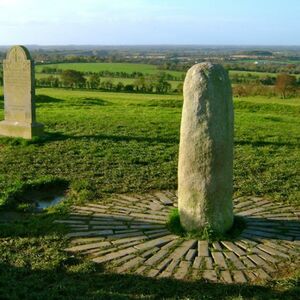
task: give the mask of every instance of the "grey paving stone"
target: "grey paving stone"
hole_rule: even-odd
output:
[[[249,216],[259,212],[265,211],[267,209],[263,207],[255,207],[247,210],[243,210],[238,213],[239,216]]]
[[[131,254],[137,252],[137,249],[130,247],[131,248],[126,248],[126,249],[114,252],[98,257],[93,258],[92,260],[96,263],[102,263],[113,260],[114,259],[122,257],[126,255]]]
[[[144,258],[138,257],[136,257],[132,259],[127,262],[121,266],[122,267],[117,268],[117,272],[120,273],[122,273],[131,269],[136,268],[144,261]]]
[[[199,269],[202,264],[204,260],[203,257],[197,256],[194,260],[193,264],[193,268],[195,269]]]
[[[64,249],[66,250],[64,251],[71,252],[77,252],[91,249],[98,248],[108,247],[111,246],[111,243],[110,243],[106,241],[102,242],[98,242],[89,244],[80,245]]]
[[[146,269],[148,267],[144,266],[139,266],[141,267],[137,268],[138,269],[134,272],[137,274],[142,275]]]
[[[258,248],[272,255],[273,255],[285,258],[289,258],[289,254],[288,256],[287,254],[282,252],[282,251],[275,250],[275,249],[266,245],[260,244],[256,246],[258,247]]]
[[[155,277],[159,274],[159,270],[155,269],[150,269],[148,273],[147,274],[148,277]]]
[[[215,281],[219,280],[218,279],[216,271],[212,270],[204,270],[202,276],[204,279],[215,282]]]
[[[228,268],[224,258],[224,256],[222,252],[213,252],[211,253],[214,260],[214,263],[219,266],[219,267],[223,269],[227,269]]]
[[[118,245],[118,249],[122,249],[134,246],[140,244],[140,241],[132,241],[132,242],[124,244]]]
[[[158,251],[161,249],[157,247],[153,247],[155,248],[150,249],[147,251],[141,254],[140,256],[146,259],[147,259],[157,252]]]
[[[135,246],[136,249],[140,250],[144,250],[157,246],[161,246],[176,238],[176,236],[172,235],[168,235],[166,236],[152,240],[145,242]]]
[[[114,233],[115,235],[129,233],[137,233],[137,232],[141,233],[142,232],[136,229],[127,229],[125,230],[114,230]]]
[[[206,267],[205,268],[209,270],[212,270],[213,268],[213,262],[211,257],[204,257],[204,262]]]
[[[150,234],[148,234],[145,230],[145,235],[146,233],[148,237],[152,239],[153,238],[159,237],[167,235],[168,235],[171,233],[167,230],[161,232]]]
[[[128,226],[132,229],[164,229],[167,228],[163,225],[159,225],[145,224],[141,224],[139,225],[130,225]]]
[[[84,211],[94,213],[94,212],[97,213],[106,213],[107,211],[106,209],[98,208],[90,206],[73,206],[72,208],[77,210],[75,211]]]
[[[246,207],[253,206],[256,204],[251,200],[248,200],[246,201],[239,202],[239,203],[234,205],[234,209],[236,210],[240,210]]]
[[[148,238],[144,235],[140,235],[142,234],[139,235],[134,237],[126,237],[119,239],[115,240],[111,240],[111,243],[115,245],[125,244],[129,242],[135,241],[139,241],[147,239]]]
[[[154,195],[164,204],[162,205],[173,205],[173,201],[169,199],[169,197],[164,194],[160,192],[156,192]]]
[[[126,195],[120,195],[122,194],[118,195],[118,199],[119,198],[126,200],[130,202],[135,202],[140,201],[140,199],[132,196]]]
[[[274,268],[273,268],[265,261],[260,257],[258,255],[254,254],[250,255],[247,256],[259,267],[263,267],[269,270],[275,271],[274,270]]]
[[[272,248],[282,252],[284,253],[288,253],[294,256],[298,256],[296,255],[300,254],[283,245],[278,243],[279,242],[275,242],[275,243],[268,240],[264,240],[264,243],[268,246]]]
[[[93,231],[85,231],[73,232],[66,235],[66,238],[78,237],[91,236],[103,236],[112,235],[113,233],[113,231],[111,230],[97,230]]]
[[[253,271],[258,278],[263,279],[268,279],[272,278],[268,275],[269,274],[265,272],[262,268],[259,268]]]
[[[230,272],[227,270],[223,271],[220,272],[220,277],[221,281],[222,281],[229,284],[233,282],[232,279]]]
[[[256,277],[255,273],[251,270],[247,270],[247,269],[243,271],[246,276],[247,277],[249,281],[255,281],[257,277]]]
[[[223,251],[220,243],[218,242],[213,242],[212,245],[215,250],[219,251]]]
[[[186,255],[185,260],[190,261],[192,261],[196,255],[197,252],[196,249],[190,249]]]
[[[103,230],[107,229],[116,230],[128,229],[128,226],[124,225],[95,225],[90,228],[93,230]]]
[[[160,262],[156,268],[161,272],[163,270],[171,263],[172,259],[168,257],[167,257],[162,261]]]
[[[109,236],[109,240],[110,239],[114,240],[112,239],[118,240],[123,238],[132,237],[143,236],[141,235],[145,236],[145,239],[147,239],[147,235],[146,237],[143,233],[144,232],[138,231],[134,232],[130,232],[122,233],[115,234],[111,236]]]
[[[83,253],[81,254],[88,254],[90,258],[98,257],[111,253],[118,251],[120,249],[113,247],[109,247],[111,248],[107,248],[103,250],[104,249],[93,249],[81,252]]]
[[[164,221],[166,221],[166,217],[162,216],[155,215],[151,215],[140,213],[131,213],[130,216],[135,217],[141,218],[141,220],[150,220],[154,222],[158,220],[166,222]]]
[[[196,245],[197,241],[195,240],[187,240],[189,241],[184,241],[180,246],[176,248],[172,254],[169,256],[175,260],[179,260],[183,258],[188,251]]]
[[[169,251],[161,249],[163,250],[160,250],[144,262],[147,266],[148,265],[152,266],[159,262],[161,260],[168,255],[168,252]]]
[[[158,277],[161,278],[165,278],[173,276],[172,275],[172,273],[167,271],[162,271],[164,272],[160,273]]]
[[[243,272],[241,271],[232,271],[234,281],[237,283],[246,283],[247,281],[247,280]]]
[[[224,254],[228,260],[230,260],[235,267],[235,268],[239,270],[243,270],[247,268],[245,266],[239,258],[240,257],[236,256],[233,252],[224,252]]]
[[[83,244],[87,244],[95,242],[101,242],[105,240],[105,237],[94,237],[90,238],[86,237],[87,238],[79,238],[73,239],[69,242],[72,244],[77,244],[75,245],[79,244],[79,245]]]
[[[86,224],[86,222],[82,220],[55,220],[54,223],[67,224],[82,224],[82,225]]]
[[[71,232],[77,231],[75,232],[82,231],[86,231],[90,228],[89,227],[88,225],[83,226],[79,225],[69,225],[69,228]]]
[[[241,256],[246,254],[246,252],[240,248],[237,244],[232,243],[234,242],[225,241],[220,242],[228,249],[236,254],[236,255]]]
[[[241,256],[243,257],[240,257],[244,264],[245,266],[246,264],[247,268],[255,268],[256,266],[250,259],[245,256]]]
[[[177,270],[174,275],[175,278],[177,279],[181,279],[185,278],[187,274],[191,264],[191,262],[185,261],[181,261]]]
[[[179,244],[178,243],[178,239],[175,239],[171,241],[166,244],[165,245],[160,248],[162,249],[169,249],[175,247],[175,245]]]
[[[114,259],[113,261],[113,265],[119,265],[136,257],[136,255],[134,254],[131,254],[127,255],[118,259]]]
[[[208,243],[207,241],[198,241],[198,256],[209,256],[209,252]]]
[[[262,250],[255,247],[255,248],[252,249],[252,253],[257,254],[265,260],[268,261],[272,263],[275,263],[279,260],[274,257],[263,251]]]
[[[174,258],[168,265],[164,272],[171,273],[172,275],[172,273],[179,263],[181,261],[178,259],[174,260]]]

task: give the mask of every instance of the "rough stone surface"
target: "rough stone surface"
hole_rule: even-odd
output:
[[[5,120],[0,123],[0,135],[30,139],[34,136],[39,136],[43,134],[43,125],[36,122],[34,95],[35,97],[34,76],[34,65],[29,52],[24,46],[14,46],[9,50],[6,58],[3,62],[4,92],[4,110]]]
[[[187,73],[184,85],[184,100],[181,125],[178,174],[178,205],[181,222],[184,228],[189,231],[200,230],[207,226],[217,232],[223,233],[229,229],[233,223],[232,184],[233,162],[233,107],[231,87],[228,75],[222,66],[203,62],[192,67]]]
[[[197,280],[201,278],[218,282],[233,283],[255,282],[275,278],[279,269],[287,268],[291,269],[294,261],[294,270],[299,263],[299,253],[300,245],[299,240],[300,222],[286,220],[273,222],[272,218],[266,217],[269,211],[280,212],[281,207],[279,203],[252,197],[235,200],[235,213],[243,213],[247,226],[244,232],[255,225],[259,227],[259,231],[254,231],[251,237],[245,239],[243,231],[234,241],[223,240],[216,242],[189,240],[171,234],[166,227],[163,231],[157,228],[157,224],[156,211],[145,210],[144,206],[149,207],[161,198],[165,200],[159,212],[166,214],[165,223],[172,207],[176,207],[177,199],[175,193],[161,192],[154,196],[150,195],[138,196],[140,202],[133,202],[132,197],[124,196],[105,201],[97,205],[74,206],[68,218],[55,221],[55,223],[65,224],[69,229],[70,246],[64,250],[74,255],[76,253],[86,256],[96,263],[102,263],[113,272],[142,274],[146,276],[159,278],[170,277],[181,279]],[[259,219],[244,214],[248,210],[265,201],[267,208]],[[261,238],[261,232],[268,232],[270,227],[282,228],[285,233],[276,238]],[[283,214],[294,215],[295,208],[286,206]],[[124,208],[124,214],[115,215],[116,202],[120,208]],[[138,213],[146,214],[147,218],[140,220],[132,215]],[[105,224],[105,230],[96,230],[100,223]],[[100,215],[93,208],[100,208],[104,211]],[[239,204],[248,201],[246,207]],[[82,226],[89,228],[83,231]],[[174,205],[169,205],[171,200]],[[161,236],[155,236],[158,232]]]

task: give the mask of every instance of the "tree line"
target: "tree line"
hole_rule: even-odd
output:
[[[96,72],[88,71],[81,72],[85,75],[92,75],[96,74],[100,76],[100,77],[119,78],[129,78],[133,79],[143,77],[149,77],[152,75],[139,72],[131,72],[131,73],[120,71],[114,71],[104,70]],[[41,69],[40,73],[47,74],[54,74],[58,75],[62,74],[64,70],[56,67],[48,67],[46,66]],[[167,73],[164,72],[164,77],[169,81],[179,81],[184,79],[184,74],[181,76],[175,76],[171,74]]]
[[[261,72],[278,74],[279,73],[296,74],[300,74],[300,63],[278,63],[280,62],[274,63],[273,62],[263,63],[257,60],[257,63],[251,62],[222,62],[218,60],[216,62],[220,63],[228,70],[242,71],[257,72]],[[158,66],[159,70],[179,71],[186,72],[195,62],[186,63],[188,62],[182,62],[174,61],[172,62],[166,62]]]
[[[41,87],[62,87],[76,89],[92,89],[109,91],[124,92],[153,93],[165,94],[172,92],[182,92],[182,83],[179,83],[176,88],[172,89],[172,85],[168,81],[168,77],[166,73],[162,72],[152,75],[144,76],[146,75],[141,75],[135,79],[131,84],[125,84],[120,81],[118,83],[114,83],[111,79],[104,79],[97,73],[90,73],[90,75],[86,76],[85,73],[74,70],[63,70],[58,78],[58,76],[51,75],[47,77],[36,79],[36,86]]]

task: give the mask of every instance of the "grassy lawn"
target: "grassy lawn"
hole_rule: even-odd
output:
[[[263,286],[209,284],[202,282],[184,282],[168,279],[152,279],[131,275],[110,274],[80,257],[69,257],[63,251],[67,241],[63,238],[65,228],[51,221],[67,213],[69,204],[103,199],[115,193],[146,192],[151,190],[177,189],[177,164],[182,97],[175,95],[126,94],[56,89],[37,89],[37,120],[45,124],[47,137],[31,141],[25,141],[18,139],[0,138],[0,198],[3,204],[15,193],[34,182],[58,179],[68,181],[68,201],[42,214],[22,213],[16,223],[0,225],[0,299],[132,299],[136,298],[157,299],[169,298],[194,299],[295,299],[299,295],[298,276],[287,272],[288,279],[271,282]],[[299,206],[299,179],[300,157],[299,153],[300,137],[300,99],[285,100],[258,97],[235,99],[235,141],[234,196],[257,195]],[[3,97],[0,89],[0,104],[3,108]],[[0,119],[4,118],[1,108]]]

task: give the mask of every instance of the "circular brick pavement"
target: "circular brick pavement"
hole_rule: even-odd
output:
[[[277,271],[284,266],[296,265],[300,247],[300,226],[299,221],[300,211],[290,206],[254,197],[242,197],[234,200],[234,215],[243,216],[247,226],[235,240],[214,242],[191,240],[174,235],[168,231],[165,224],[171,209],[177,206],[177,197],[175,193],[170,191],[142,195],[119,195],[107,201],[102,201],[98,204],[88,204],[84,206],[74,206],[73,210],[68,219],[54,221],[69,226],[70,232],[67,236],[70,240],[70,244],[66,251],[73,253],[80,253],[85,255],[95,263],[105,263],[107,268],[118,273],[130,273],[153,277],[172,277],[178,279],[204,279],[212,281],[230,283],[244,283],[249,281],[266,280],[276,275]]]

